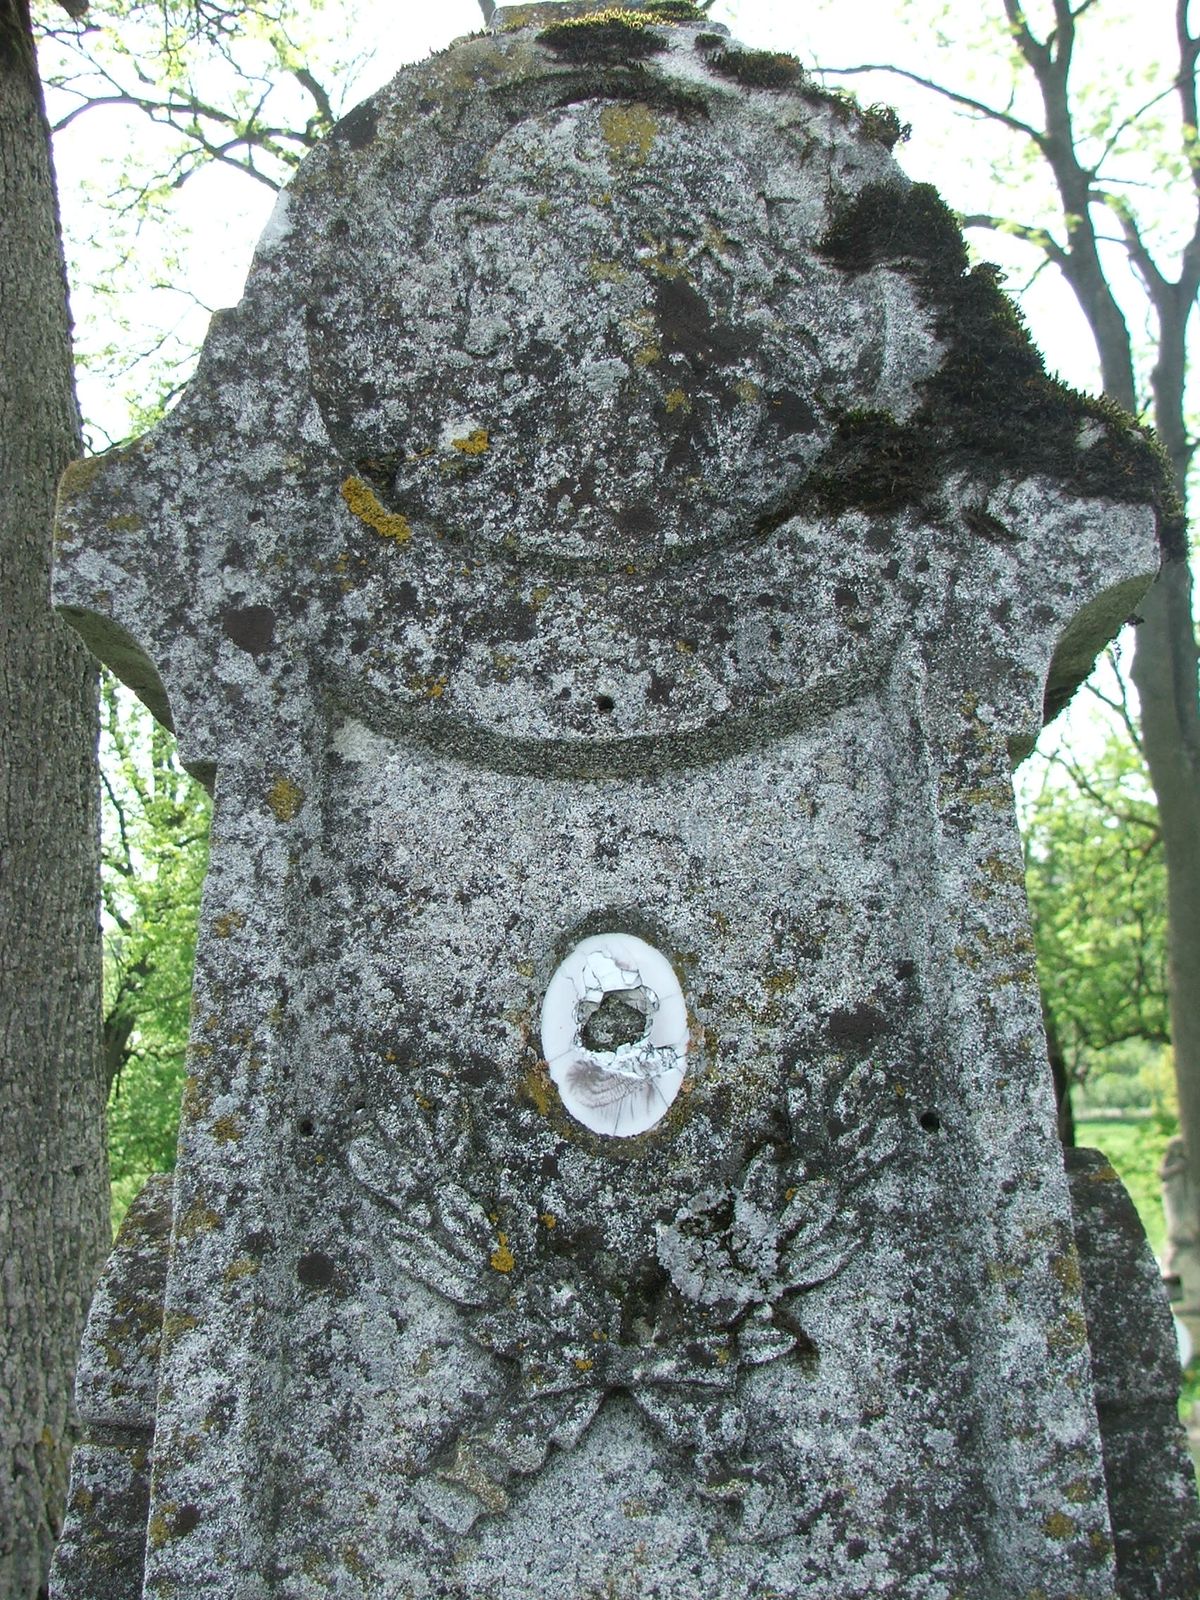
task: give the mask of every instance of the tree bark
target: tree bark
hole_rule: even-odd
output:
[[[0,1241],[0,1597],[21,1600],[45,1594],[45,1576],[61,1513],[72,1434],[72,1386],[75,1356],[98,1262],[107,1243],[107,1194],[99,1040],[98,826],[94,766],[97,719],[95,666],[72,633],[48,609],[48,578],[53,500],[57,476],[79,449],[64,272],[48,140],[26,0],[0,0]]]
[[[1197,714],[1197,657],[1192,610],[1191,579],[1186,559],[1169,559],[1139,610],[1144,619],[1138,629],[1132,674],[1140,701],[1143,745],[1158,805],[1167,872],[1168,974],[1172,1043],[1179,1099],[1180,1129],[1189,1176],[1188,1193],[1200,1199],[1200,772],[1194,755]],[[1200,1312],[1200,1256],[1191,1251],[1180,1253],[1182,1302],[1195,1318]],[[1192,1218],[1192,1231],[1200,1234],[1200,1218]]]

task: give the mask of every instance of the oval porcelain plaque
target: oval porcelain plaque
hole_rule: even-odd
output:
[[[541,1044],[551,1076],[570,1115],[598,1134],[629,1137],[646,1131],[659,1123],[676,1097],[685,1074],[688,1031],[686,1004],[672,964],[655,948],[634,935],[613,932],[591,936],[575,946],[554,973],[542,1004]]]

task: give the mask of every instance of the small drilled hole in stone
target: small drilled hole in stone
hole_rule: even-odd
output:
[[[938,1133],[941,1128],[941,1119],[935,1111],[929,1110],[922,1114],[919,1119],[920,1126],[928,1133]]]
[[[585,1049],[594,1052],[613,1052],[623,1045],[636,1043],[642,1038],[646,1028],[646,1017],[643,1011],[622,998],[619,993],[608,993],[583,1024],[580,1037]]]
[[[605,694],[601,694],[596,697],[595,704],[597,711],[606,714],[611,714],[615,709],[615,701],[612,696]]]
[[[313,1135],[315,1131],[315,1126],[312,1120],[308,1118],[303,1118],[297,1123],[298,1131],[303,1137],[309,1137]]]

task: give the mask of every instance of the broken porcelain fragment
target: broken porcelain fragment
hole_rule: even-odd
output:
[[[646,1131],[660,1122],[678,1093],[685,1072],[688,1032],[686,1005],[673,968],[658,950],[634,935],[607,932],[587,938],[577,944],[553,974],[543,1002],[541,1032],[543,1052],[565,1107],[575,1119],[596,1133],[629,1137]]]

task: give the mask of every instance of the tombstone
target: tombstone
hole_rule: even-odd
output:
[[[118,1247],[87,1337],[82,1397],[89,1426],[53,1584],[60,1598],[724,1596],[1110,1599],[1140,1590],[1149,1534],[1164,1552],[1160,1595],[1192,1594],[1198,1529],[1180,1434],[1158,1405],[1146,1481],[1162,1490],[1152,1530],[1115,1526],[1105,1437],[1143,1396],[1085,1290],[1093,1268],[1077,1244],[1039,1012],[1010,770],[1142,594],[1172,528],[1154,452],[1112,411],[1050,381],[988,268],[970,269],[950,214],[894,164],[895,117],[817,90],[788,58],[742,50],[680,0],[635,9],[523,6],[400,77],[343,121],[278,202],[238,308],[218,317],[179,407],[145,440],[69,471],[60,506],[56,600],[94,648],[178,734],[183,758],[216,797],[170,1228],[149,1200]],[[131,1342],[113,1328],[159,1273],[163,1300]],[[1142,1274],[1126,1311],[1152,1319],[1156,1286]]]

